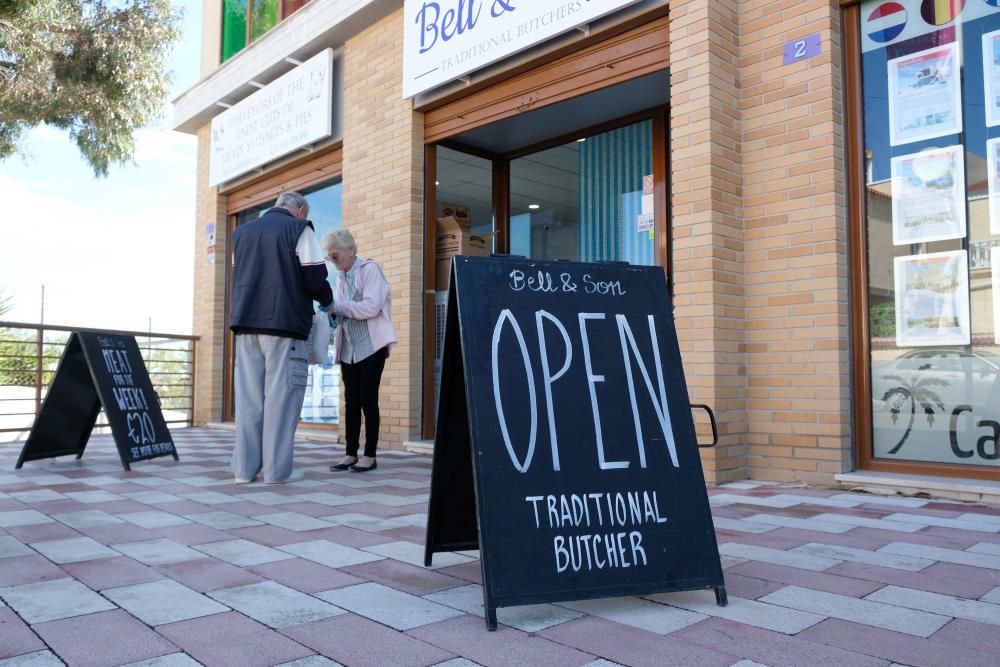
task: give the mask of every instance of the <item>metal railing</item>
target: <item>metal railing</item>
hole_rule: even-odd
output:
[[[150,332],[111,330],[0,321],[0,434],[22,433],[26,436],[40,411],[43,400],[53,378],[70,332],[92,332],[134,336],[138,345],[167,424],[184,424],[189,426],[193,423],[195,356],[198,337]],[[102,412],[95,429],[108,425]]]

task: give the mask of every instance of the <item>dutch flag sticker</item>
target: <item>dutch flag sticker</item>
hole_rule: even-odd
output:
[[[907,13],[903,6],[897,2],[885,2],[874,9],[868,18],[865,27],[866,33],[872,41],[880,43],[890,42],[901,34],[907,23]]]

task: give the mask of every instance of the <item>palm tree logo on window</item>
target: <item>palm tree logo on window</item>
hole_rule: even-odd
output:
[[[884,381],[899,383],[882,394],[882,400],[889,409],[892,422],[895,426],[901,412],[909,401],[909,421],[907,427],[899,441],[886,453],[891,454],[897,453],[909,437],[914,424],[918,403],[925,415],[929,426],[933,426],[936,406],[943,414],[946,409],[941,398],[931,387],[945,387],[950,386],[950,382],[941,378],[912,376],[909,380],[900,375],[891,374],[880,377]]]

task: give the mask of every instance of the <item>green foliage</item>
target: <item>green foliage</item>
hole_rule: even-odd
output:
[[[0,386],[18,386],[31,387],[35,386],[36,356],[36,340],[34,331],[21,329],[2,328],[0,332]]]
[[[0,328],[0,387],[9,386],[34,387],[37,368],[38,343],[36,330],[10,327]],[[67,338],[64,333],[49,333],[42,347],[42,371],[43,383],[50,382]],[[0,319],[13,308],[13,298],[5,295],[0,289]],[[4,0],[0,0],[1,7]]]
[[[177,341],[165,342],[159,345],[146,345],[139,339],[139,346],[152,384],[163,410],[187,411],[191,409],[191,376],[192,360],[190,347]]]
[[[892,301],[886,301],[870,307],[870,337],[895,337],[896,332],[895,317],[895,303]]]
[[[134,149],[133,132],[155,120],[161,112],[170,79],[165,67],[170,48],[179,35],[180,12],[172,7],[169,0],[0,0],[0,160],[17,152],[24,131],[43,123],[68,131],[97,176],[106,176],[110,165],[130,162]]]

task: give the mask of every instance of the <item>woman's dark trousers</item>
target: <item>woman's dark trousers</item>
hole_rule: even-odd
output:
[[[366,440],[364,450],[364,457],[375,457],[377,448],[380,423],[378,400],[379,387],[386,360],[385,347],[358,363],[341,363],[341,372],[345,389],[345,410],[346,456],[357,457],[360,441],[361,415],[364,414]]]

